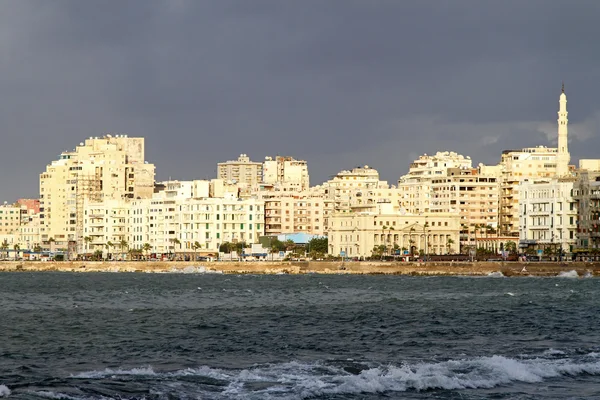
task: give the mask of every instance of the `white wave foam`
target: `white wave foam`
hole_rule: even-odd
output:
[[[511,292],[506,292],[505,294],[512,297],[513,296],[515,296],[515,294]]]
[[[99,371],[95,371],[83,372],[70,377],[76,378],[99,379],[112,376],[127,375],[145,375],[152,376],[157,375],[151,367],[139,367],[141,368],[123,369],[113,369],[107,368],[103,370]]]
[[[11,390],[5,385],[0,385],[0,397],[7,397],[11,394]]]
[[[160,377],[159,382],[185,376],[201,376],[224,381],[228,384],[219,397],[224,399],[247,398],[275,399],[282,398],[308,398],[326,395],[415,391],[438,389],[448,390],[490,388],[509,384],[513,382],[537,383],[547,379],[565,375],[570,376],[581,374],[600,375],[600,359],[586,357],[582,358],[592,362],[575,362],[569,358],[555,359],[541,358],[518,360],[498,355],[468,359],[452,360],[444,362],[377,366],[353,363],[344,366],[339,364],[290,362],[279,364],[269,364],[241,370],[218,369],[205,366],[164,373],[156,373],[150,367],[142,368],[95,371],[79,374],[74,377],[98,379],[119,375],[151,375]],[[543,354],[547,356],[563,355],[562,351],[550,349]],[[250,389],[254,383],[260,383],[261,389]]]
[[[569,271],[565,271],[561,272],[557,275],[557,277],[564,278],[579,278],[577,271],[573,270]]]
[[[491,272],[486,275],[488,277],[500,278],[504,278],[505,276],[502,272],[498,271],[494,271],[496,272]]]
[[[563,351],[551,348],[543,352],[543,355],[547,355],[551,356],[558,355],[563,355],[567,354]]]

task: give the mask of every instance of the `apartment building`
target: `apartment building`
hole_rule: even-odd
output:
[[[245,154],[240,154],[237,160],[234,160],[217,163],[217,178],[226,181],[235,182],[245,189],[250,191],[256,189],[262,181],[263,173],[263,163],[251,161],[249,157]]]
[[[4,203],[6,204],[0,205],[0,235],[9,235],[18,234],[20,229],[22,208],[18,203],[12,204]]]
[[[78,251],[83,251],[85,244],[83,239],[86,235],[83,230],[85,202],[102,202],[106,200],[114,200],[148,198],[152,197],[154,185],[154,176],[155,166],[144,161],[144,138],[131,138],[126,135],[106,135],[100,138],[92,137],[81,143],[74,150],[61,153],[59,159],[52,162],[40,176],[40,233],[42,242],[53,241],[65,247],[72,242],[76,242]]]
[[[600,160],[585,160],[583,159],[579,161],[579,170],[575,184],[574,194],[574,198],[577,203],[578,217],[576,252],[583,254],[600,251]]]
[[[265,234],[273,236],[289,233],[303,233],[322,236],[326,231],[326,202],[321,193],[315,190],[311,191],[306,190],[301,192],[290,192],[276,191],[260,192],[258,197],[264,200],[265,216]]]
[[[446,176],[448,169],[472,169],[472,162],[470,158],[450,151],[438,152],[433,156],[425,154],[421,156],[416,160],[411,163],[408,174],[401,176],[398,181],[398,188],[402,195],[400,206],[409,213],[414,214],[430,212],[433,195],[432,190],[432,180]]]
[[[519,228],[520,232],[519,239],[519,246],[522,251],[532,249],[536,252],[540,250],[545,253],[570,255],[577,242],[578,216],[577,203],[574,197],[575,178],[553,178],[549,179],[523,180],[519,188]]]
[[[262,183],[279,187],[284,191],[301,191],[308,190],[310,186],[307,162],[303,160],[297,160],[289,156],[278,156],[274,159],[271,157],[266,157],[263,163],[263,172]]]
[[[356,257],[368,257],[372,255],[375,247],[383,245],[389,249],[398,248],[413,254],[450,254],[459,252],[460,216],[456,213],[433,213],[411,214],[401,213],[390,203],[378,203],[375,212],[352,212],[346,213],[340,212],[332,214],[329,232],[329,254],[337,256]]]

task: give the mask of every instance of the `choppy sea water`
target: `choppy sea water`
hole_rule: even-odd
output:
[[[0,274],[0,397],[11,399],[438,399],[565,399],[600,398],[600,279],[574,278],[567,272],[564,278],[440,277],[286,275],[5,273]]]

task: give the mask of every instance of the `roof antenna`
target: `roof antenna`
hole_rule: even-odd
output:
[[[564,86],[564,81],[562,81],[562,93],[565,93]]]

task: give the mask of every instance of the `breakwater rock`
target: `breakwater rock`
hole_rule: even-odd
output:
[[[567,263],[473,262],[430,262],[426,263],[386,262],[371,261],[367,262],[313,261],[305,262],[231,262],[227,261],[213,262],[159,262],[137,261],[113,262],[78,261],[60,262],[23,261],[0,261],[0,271],[17,271],[28,272],[48,271],[71,272],[133,272],[156,273],[223,273],[246,274],[303,274],[307,273],[328,274],[378,274],[401,275],[446,275],[469,276],[511,276],[557,276],[566,272],[582,277],[587,276],[600,276],[600,263],[589,263],[577,262]]]

